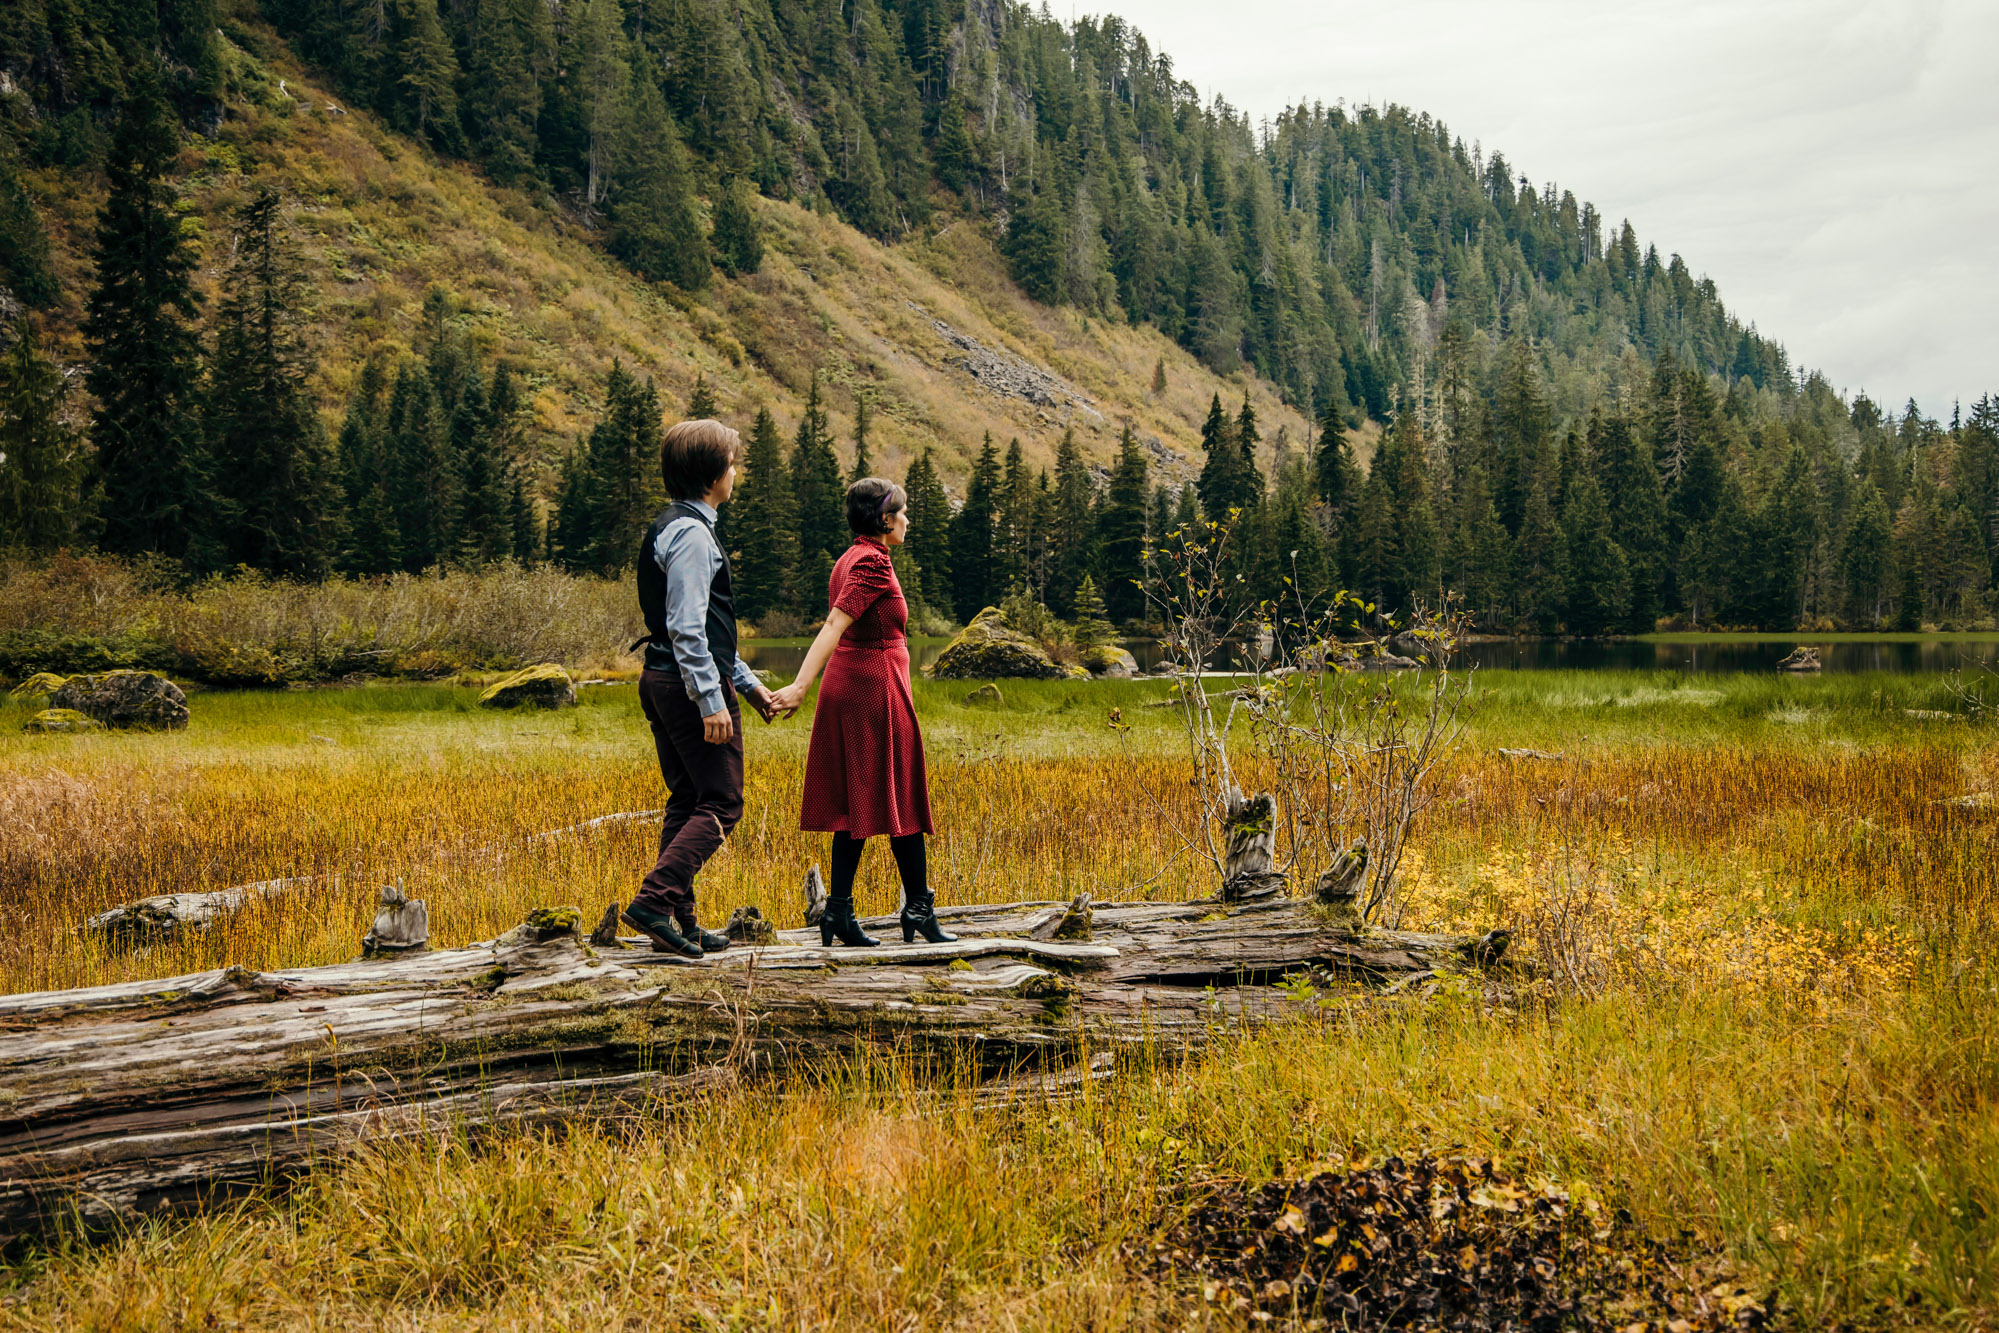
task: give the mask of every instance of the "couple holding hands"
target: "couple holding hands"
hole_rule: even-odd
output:
[[[742,446],[738,433],[714,420],[692,420],[668,428],[661,447],[661,472],[671,504],[651,523],[637,557],[637,589],[648,633],[639,690],[669,794],[656,864],[621,918],[664,950],[692,958],[729,946],[728,937],[698,926],[694,879],[744,813],[744,759],[740,699],[768,722],[795,713],[823,669],[824,676],[808,751],[800,827],[832,834],[830,894],[820,924],[822,944],[875,945],[856,920],[852,889],[867,837],[887,834],[905,892],[900,921],[905,940],[950,941],[937,922],[924,839],[932,830],[922,740],[910,688],[906,630],[908,610],[889,555],[909,529],[904,489],[880,477],[857,480],[846,492],[847,519],[856,539],[830,573],[828,614],[792,684],[772,692],[739,658],[730,563],[714,532],[719,509],[732,495]]]

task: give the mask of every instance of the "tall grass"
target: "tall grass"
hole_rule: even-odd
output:
[[[1459,930],[1510,924],[1524,952],[1551,911],[1605,966],[1588,996],[1550,983],[1502,994],[1452,980],[1427,997],[1384,1003],[1298,986],[1298,1020],[1179,1067],[1138,1062],[1071,1101],[985,1105],[969,1089],[878,1059],[566,1136],[385,1147],[280,1199],[33,1256],[8,1317],[26,1327],[255,1325],[1162,1328],[1228,1321],[1148,1256],[1177,1184],[1427,1148],[1497,1155],[1516,1170],[1586,1183],[1662,1237],[1686,1232],[1705,1259],[1687,1280],[1775,1286],[1795,1325],[1991,1326],[1999,1265],[1999,978],[1991,932],[1999,750],[1989,729],[1917,718],[1934,686],[1897,677],[1789,681],[1496,674],[1411,858],[1412,924]],[[16,990],[198,968],[346,959],[367,925],[367,886],[397,874],[431,903],[434,936],[446,944],[493,934],[534,904],[622,898],[651,859],[652,830],[641,823],[537,842],[529,834],[660,800],[631,687],[594,687],[571,713],[492,716],[448,686],[381,686],[353,690],[200,695],[184,735],[20,738],[0,747],[0,876],[17,929],[0,949],[0,984]],[[1184,864],[1143,883],[1174,850],[1139,788],[1186,800],[1157,683],[1009,686],[1003,710],[965,705],[965,687],[918,682],[941,830],[933,860],[944,900],[1187,894],[1209,888]],[[751,727],[749,815],[700,885],[705,917],[748,899],[795,925],[800,871],[822,848],[794,830],[804,726]],[[136,955],[111,952],[69,931],[87,912],[135,894],[317,872],[342,881],[258,904],[212,935]],[[863,872],[866,907],[891,908],[891,867],[881,854]],[[1523,743],[1563,753],[1558,762],[1500,756]],[[1136,727],[1121,738],[1104,724],[1110,706]]]

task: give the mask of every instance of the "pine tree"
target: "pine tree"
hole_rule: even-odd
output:
[[[400,543],[402,569],[420,572],[447,561],[456,547],[456,524],[461,466],[452,452],[449,424],[428,367],[418,362],[401,368],[390,401],[388,430],[389,492]]]
[[[1021,442],[1016,436],[1010,442],[997,495],[992,554],[992,585],[999,593],[1011,592],[1018,584],[1027,586],[1035,591],[1035,600],[1040,601],[1039,589],[1035,588],[1029,550],[1034,518],[1033,477],[1026,467]]]
[[[996,586],[994,549],[1001,484],[999,455],[988,431],[968,485],[965,502],[952,521],[950,551],[953,605],[958,621],[967,623],[986,607],[995,605],[1006,589]]]
[[[1621,626],[1630,613],[1630,575],[1625,553],[1613,537],[1609,509],[1596,478],[1585,471],[1574,483],[1563,517],[1566,557],[1565,624],[1571,633],[1589,636],[1601,636]]]
[[[1562,622],[1567,598],[1567,567],[1566,538],[1554,500],[1555,470],[1543,447],[1530,461],[1523,475],[1524,493],[1519,531],[1515,536],[1512,566],[1516,584],[1516,610],[1520,619],[1541,633],[1553,633]]]
[[[1075,591],[1072,617],[1075,627],[1075,638],[1079,645],[1091,647],[1111,642],[1115,639],[1115,630],[1109,619],[1107,610],[1093,577],[1086,573]]]
[[[549,559],[572,574],[591,570],[595,551],[594,513],[597,507],[588,461],[586,443],[580,443],[565,456],[559,472],[556,498],[547,538]]]
[[[1224,411],[1216,393],[1201,433],[1201,443],[1205,459],[1197,486],[1202,509],[1211,522],[1227,522],[1230,510],[1246,508],[1249,502],[1248,486],[1243,467],[1243,453],[1237,440],[1235,424]]]
[[[439,16],[437,0],[396,0],[398,34],[394,49],[395,73],[393,117],[398,127],[442,149],[451,150],[459,144],[458,69],[454,48]]]
[[[513,508],[508,462],[502,447],[503,428],[475,371],[467,381],[452,423],[452,436],[461,471],[460,498],[456,527],[459,561],[476,568],[514,555]]]
[[[833,564],[852,542],[845,518],[844,487],[818,379],[815,374],[794,442],[791,459],[800,549],[797,580],[799,602],[813,614],[818,614],[824,603]]]
[[[178,213],[178,193],[166,179],[178,153],[178,134],[151,65],[139,69],[118,121],[106,167],[110,193],[99,216],[95,240],[96,286],[88,299],[84,335],[93,359],[87,382],[97,405],[91,418],[104,549],[122,553],[153,551],[200,562],[206,468],[198,411],[200,351],[195,322],[200,304],[191,282],[196,260],[193,242]]]
[[[762,226],[755,207],[755,193],[747,178],[738,175],[725,187],[717,204],[710,238],[716,264],[731,278],[754,274],[760,270],[763,256]]]
[[[717,418],[718,404],[704,373],[698,373],[696,381],[690,393],[686,420],[709,420]]]
[[[1521,530],[1529,476],[1541,451],[1549,445],[1552,423],[1538,365],[1525,337],[1515,337],[1507,343],[1500,384],[1490,415],[1491,445],[1486,463],[1494,484],[1496,506],[1509,531],[1517,534]]]
[[[1651,633],[1661,612],[1667,560],[1667,516],[1661,483],[1649,446],[1623,411],[1604,412],[1593,413],[1589,424],[1588,453],[1609,510],[1612,530],[1627,560],[1629,582],[1628,619],[1624,627],[1638,633]]]
[[[314,365],[305,340],[311,293],[299,249],[275,189],[259,189],[235,214],[234,253],[224,274],[209,392],[209,427],[216,485],[227,527],[221,542],[226,560],[293,577],[321,578],[331,567],[336,549],[333,463],[309,384]]]
[[[63,415],[68,386],[58,366],[41,355],[36,338],[25,321],[0,365],[0,548],[18,548],[45,554],[75,543],[82,514],[83,452]]]
[[[627,138],[619,182],[611,196],[612,250],[637,273],[650,280],[670,282],[687,291],[697,291],[708,283],[711,269],[707,239],[700,222],[689,163],[650,62],[641,46],[630,72],[631,102],[626,114]]]
[[[1314,460],[1314,478],[1331,542],[1329,553],[1333,579],[1343,587],[1352,588],[1358,583],[1358,523],[1364,480],[1342,421],[1330,412],[1322,419],[1321,434]]]
[[[932,451],[928,447],[910,467],[904,484],[908,499],[909,526],[904,547],[916,565],[923,581],[925,604],[940,614],[950,613],[953,586],[950,553],[952,512],[943,486],[935,468]]]
[[[1096,559],[1093,517],[1094,487],[1071,428],[1065,430],[1057,449],[1052,517],[1048,539],[1053,554],[1047,601],[1052,611],[1063,618],[1073,618],[1077,591]]]
[[[540,0],[473,0],[465,19],[467,32],[463,111],[466,136],[499,183],[522,186],[533,179],[539,145],[536,126],[541,107],[540,85],[523,36],[530,30],[526,10]]]
[[[610,191],[630,134],[628,119],[634,94],[645,90],[633,88],[620,0],[585,0],[579,9],[573,9],[573,21],[564,25],[569,44],[566,64],[575,83],[575,110],[586,151],[583,181],[585,208],[595,209]],[[652,134],[653,125],[642,126],[642,134]]]
[[[394,469],[388,442],[387,376],[380,358],[371,356],[363,365],[338,441],[337,454],[344,513],[344,548],[338,564],[345,573],[386,574],[402,567],[402,541],[392,497]]]
[[[872,475],[872,465],[868,444],[869,415],[870,411],[866,394],[857,394],[856,399],[854,429],[854,462],[848,476],[849,484]]]
[[[1262,501],[1265,488],[1265,480],[1257,460],[1257,451],[1261,438],[1253,406],[1246,394],[1235,424],[1235,439],[1241,455],[1238,483],[1244,508],[1253,507]]]
[[[731,552],[738,617],[752,625],[774,611],[802,612],[795,582],[798,560],[799,537],[796,519],[796,487],[776,424],[767,408],[759,408],[748,442],[744,467],[731,503]]]
[[[10,290],[19,301],[32,309],[50,306],[59,294],[59,284],[52,266],[47,235],[29,195],[19,183],[12,160],[0,148],[0,290]]]
[[[1870,630],[1878,625],[1884,616],[1892,587],[1889,554],[1892,531],[1886,507],[1879,491],[1870,480],[1862,478],[1860,493],[1842,545],[1842,572],[1848,600],[1848,616]]]
[[[1118,624],[1143,618],[1146,608],[1145,590],[1149,487],[1147,458],[1128,421],[1121,434],[1119,449],[1097,521],[1102,588],[1107,615]],[[1155,533],[1155,542],[1164,535]]]
[[[1162,355],[1156,361],[1151,383],[1151,392],[1155,398],[1164,393],[1167,387],[1167,377]]]
[[[666,502],[659,472],[661,413],[657,392],[650,378],[642,383],[615,361],[606,386],[606,414],[590,434],[587,457],[587,489],[593,510],[588,568],[611,576],[632,569],[644,531]]]

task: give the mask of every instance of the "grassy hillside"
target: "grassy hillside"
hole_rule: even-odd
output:
[[[319,397],[333,426],[367,356],[409,350],[428,290],[448,290],[486,358],[507,357],[530,381],[545,463],[597,418],[603,379],[615,357],[656,379],[669,404],[684,403],[697,375],[705,375],[731,421],[767,403],[789,433],[815,368],[829,387],[836,431],[849,434],[856,394],[870,394],[876,412],[871,443],[878,469],[899,477],[914,454],[934,444],[945,479],[957,488],[984,432],[1020,438],[1030,463],[1049,465],[1063,428],[1073,426],[1091,462],[1108,465],[1123,418],[1154,444],[1155,477],[1174,485],[1191,475],[1200,422],[1214,393],[1235,404],[1247,391],[1273,444],[1281,427],[1302,443],[1310,426],[1251,371],[1220,377],[1152,328],[1115,324],[1029,301],[1010,280],[987,223],[938,215],[930,227],[891,247],[805,207],[761,198],[767,257],[760,273],[737,281],[718,279],[697,298],[645,283],[601,250],[591,232],[550,201],[492,184],[478,169],[434,155],[318,85],[269,30],[252,29],[260,52],[229,44],[227,114],[214,140],[191,139],[181,158],[189,211],[218,238],[224,213],[272,178],[296,199],[295,217],[319,281]],[[64,360],[81,359],[81,302],[90,285],[89,243],[104,184],[98,172],[46,168],[22,173],[47,222],[64,296],[48,327]],[[933,320],[991,350],[1020,358],[1072,386],[1044,404],[982,387]],[[1164,359],[1167,390],[1151,393],[1154,365]],[[222,257],[210,250],[202,277],[211,281]]]

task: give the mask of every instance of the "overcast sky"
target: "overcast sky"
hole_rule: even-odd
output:
[[[1299,100],[1398,102],[1436,115],[1467,142],[1499,150],[1538,186],[1551,179],[1597,205],[1612,223],[1629,216],[1641,241],[1684,256],[1694,273],[1714,277],[1730,310],[1788,346],[1794,363],[1823,369],[1835,387],[1899,405],[1913,395],[1927,414],[1948,419],[1950,403],[1999,388],[1999,0],[1226,0],[1117,0],[1097,11],[1121,13],[1173,58],[1178,76],[1260,117]]]

